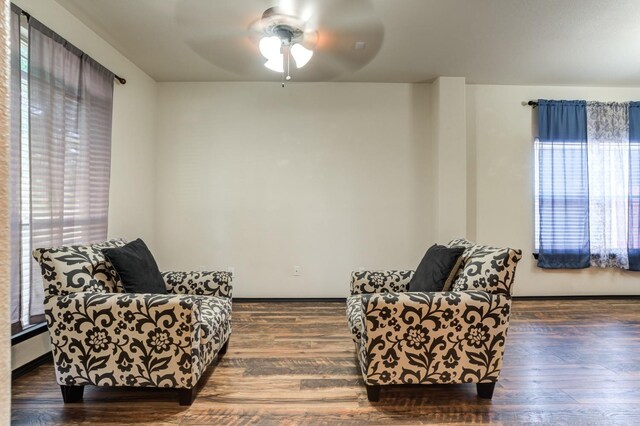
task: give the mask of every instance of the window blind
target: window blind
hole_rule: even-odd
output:
[[[15,167],[12,184],[12,204],[16,211],[11,227],[16,243],[12,250],[16,265],[12,282],[16,296],[12,298],[14,330],[44,320],[44,292],[40,269],[30,256],[34,248],[91,243],[105,241],[107,234],[109,185],[110,175],[111,131],[114,74],[31,16],[27,22],[18,8],[13,8],[12,29],[16,21],[21,30],[20,35],[22,48],[16,59],[20,56],[21,72],[12,71],[12,117],[20,117],[12,125],[12,163]]]

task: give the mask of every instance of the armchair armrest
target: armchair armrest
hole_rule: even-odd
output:
[[[223,271],[194,271],[190,272],[172,271],[161,272],[162,274],[168,293],[179,294],[189,294],[211,296],[220,296],[230,298],[232,297],[232,273]]]
[[[374,293],[405,292],[409,283],[411,280],[415,271],[411,270],[376,270],[372,271],[352,271],[351,276],[350,285],[351,295],[360,294]]]
[[[58,384],[74,386],[89,384],[101,386],[146,386],[180,388],[192,388],[199,377],[199,357],[201,318],[199,298],[194,296],[115,293],[76,292],[63,296],[49,296],[45,304],[45,316],[50,332]]]
[[[484,291],[467,291],[463,292],[440,292],[434,293],[418,292],[374,294],[362,297],[363,326],[361,366],[368,385],[386,384],[492,382],[497,381],[501,368],[512,298],[506,295],[489,293]]]

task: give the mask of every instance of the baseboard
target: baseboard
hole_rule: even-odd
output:
[[[39,366],[53,361],[52,352],[48,352],[44,354],[19,367],[12,371],[12,380],[14,380],[33,370]]]
[[[640,295],[556,295],[551,296],[513,296],[514,300],[578,300],[612,300],[623,299],[627,300],[632,299],[640,299]]]
[[[11,341],[11,345],[13,346],[24,341],[28,340],[41,334],[46,332],[48,328],[47,329],[47,324],[44,322],[33,326],[12,336]]]
[[[628,299],[640,299],[640,295],[556,295],[551,295],[547,296],[513,296],[513,300],[577,300],[596,299],[605,300]],[[299,302],[329,302],[342,303],[346,302],[346,298],[326,298],[321,298],[233,298],[233,302],[242,303],[276,303]]]
[[[275,302],[279,303],[294,302],[336,302],[340,302],[345,303],[347,298],[343,297],[344,298],[233,298],[233,302],[244,303],[264,303],[266,302],[271,303]]]

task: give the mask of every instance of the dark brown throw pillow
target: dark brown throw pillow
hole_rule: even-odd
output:
[[[167,294],[165,284],[156,262],[144,241],[140,239],[137,239],[121,247],[101,249],[104,255],[113,266],[121,279],[125,292],[130,293],[140,293]]]
[[[415,292],[437,292],[442,291],[448,278],[451,274],[458,261],[465,249],[464,247],[449,247],[435,244],[429,248],[421,261],[408,286],[408,291]]]

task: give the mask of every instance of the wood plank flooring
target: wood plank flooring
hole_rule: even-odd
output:
[[[380,403],[369,403],[355,363],[354,348],[346,326],[345,308],[342,303],[234,303],[233,332],[228,352],[219,364],[209,370],[208,377],[191,407],[179,407],[175,390],[86,388],[83,403],[64,405],[51,364],[44,365],[13,382],[12,397],[12,420],[14,424],[74,424],[81,423],[116,424],[121,423],[238,425],[261,424],[467,424],[471,423],[581,425],[640,424],[640,299],[583,299],[579,300],[515,300],[502,374],[491,401],[477,399],[475,385],[382,387]]]

